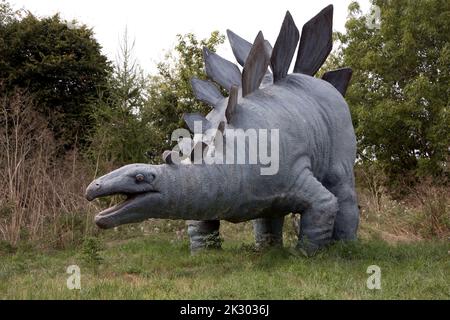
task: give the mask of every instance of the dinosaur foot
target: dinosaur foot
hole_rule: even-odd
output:
[[[262,251],[267,249],[276,247],[281,248],[283,245],[282,237],[272,234],[258,234],[256,238],[255,247],[257,251]]]
[[[204,250],[213,249],[221,249],[223,240],[220,236],[219,229],[220,225],[220,221],[188,221],[188,232],[190,239],[190,249],[192,254],[194,254]]]

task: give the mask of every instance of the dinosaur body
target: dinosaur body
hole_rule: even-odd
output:
[[[254,220],[257,245],[281,244],[283,219],[286,214],[297,212],[302,213],[299,234],[299,246],[310,253],[334,240],[355,240],[359,217],[354,184],[353,166],[356,154],[356,140],[348,106],[343,97],[352,72],[346,69],[326,73],[322,79],[312,77],[331,50],[330,43],[332,7],[327,7],[304,26],[297,60],[293,74],[286,74],[300,36],[291,16],[287,14],[273,50],[260,33],[252,45],[234,34],[229,33],[235,55],[244,68],[241,81],[240,71],[236,66],[205,50],[205,63],[208,76],[230,92],[230,98],[223,98],[211,82],[193,79],[193,88],[198,98],[213,105],[214,109],[204,118],[197,114],[187,115],[185,119],[189,127],[193,128],[193,121],[200,121],[209,128],[218,129],[229,139],[228,132],[233,129],[252,130],[279,130],[279,141],[271,140],[269,144],[277,143],[279,160],[277,173],[269,175],[261,174],[262,162],[238,164],[175,164],[173,151],[164,153],[165,164],[157,166],[142,164],[129,165],[118,169],[92,182],[87,191],[88,200],[103,196],[120,193],[128,195],[129,200],[96,216],[96,224],[103,228],[110,228],[121,224],[137,222],[150,218],[187,219],[192,250],[206,247],[208,239],[219,237],[220,219],[235,222]],[[310,26],[320,27],[321,23],[329,29],[318,36],[326,39],[313,44],[307,39],[317,31]],[[211,143],[199,144],[194,139],[193,149],[198,145],[212,149]],[[252,140],[246,139],[245,153],[252,148]],[[308,50],[319,51],[319,55],[308,54]],[[266,72],[270,62],[273,74]]]

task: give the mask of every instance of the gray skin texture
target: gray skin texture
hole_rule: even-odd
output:
[[[95,180],[86,189],[87,200],[114,194],[124,194],[129,197],[126,201],[97,215],[94,222],[101,228],[111,228],[122,224],[139,222],[151,218],[177,219],[201,221],[188,223],[192,235],[210,234],[218,230],[218,220],[237,222],[255,220],[256,243],[262,245],[266,243],[281,243],[281,233],[284,216],[292,212],[301,213],[301,219],[298,244],[299,248],[310,254],[334,240],[355,240],[359,218],[355,191],[353,168],[356,152],[356,140],[348,107],[341,93],[327,81],[303,74],[290,74],[275,83],[263,87],[239,99],[234,111],[233,120],[227,128],[256,129],[279,129],[279,170],[277,174],[265,176],[260,174],[261,165],[237,164],[210,165],[204,164],[166,164],[160,165],[134,164],[125,166]]]

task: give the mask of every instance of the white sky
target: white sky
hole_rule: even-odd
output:
[[[198,0],[158,0],[154,1],[142,0],[108,0],[9,0],[15,9],[24,8],[41,17],[52,15],[59,12],[64,19],[69,20],[75,19],[93,28],[96,38],[103,47],[103,51],[111,60],[115,61],[120,41],[127,26],[129,38],[135,41],[135,56],[145,72],[150,73],[155,71],[155,64],[164,57],[164,52],[172,48],[176,42],[176,34],[193,32],[200,38],[208,37],[211,31],[218,30],[225,35],[227,27],[252,43],[259,30],[263,31],[264,35],[273,45],[280,29],[286,10],[290,11],[300,31],[301,26],[331,2],[334,6],[334,30],[344,31],[348,5],[353,0]],[[218,50],[220,55],[235,62],[230,48],[227,41]],[[369,0],[359,0],[362,10],[367,13],[369,6]]]

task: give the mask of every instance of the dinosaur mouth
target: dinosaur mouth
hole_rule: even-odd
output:
[[[144,193],[130,194],[122,194],[122,195],[127,197],[124,200],[117,204],[102,211],[95,216],[97,217],[105,217],[111,214],[120,210],[128,205],[141,195],[143,195],[147,193],[148,192],[142,192]]]
[[[145,197],[146,195],[154,193],[160,193],[156,191],[144,191],[146,192],[132,193],[134,194],[125,193],[113,194],[116,195],[120,195],[125,196],[125,199],[119,203],[102,211],[96,215],[96,219],[98,217],[105,217],[110,216],[116,213],[117,213],[123,209],[134,205],[132,204],[140,199]]]
[[[139,210],[140,207],[143,207],[142,203],[149,195],[156,194],[160,193],[154,190],[131,194],[125,193],[114,194],[119,195],[125,196],[125,199],[119,203],[102,211],[96,215],[94,220],[98,227],[104,229],[108,229],[113,227],[119,224],[118,221],[123,219],[127,216],[134,215],[136,210]]]

